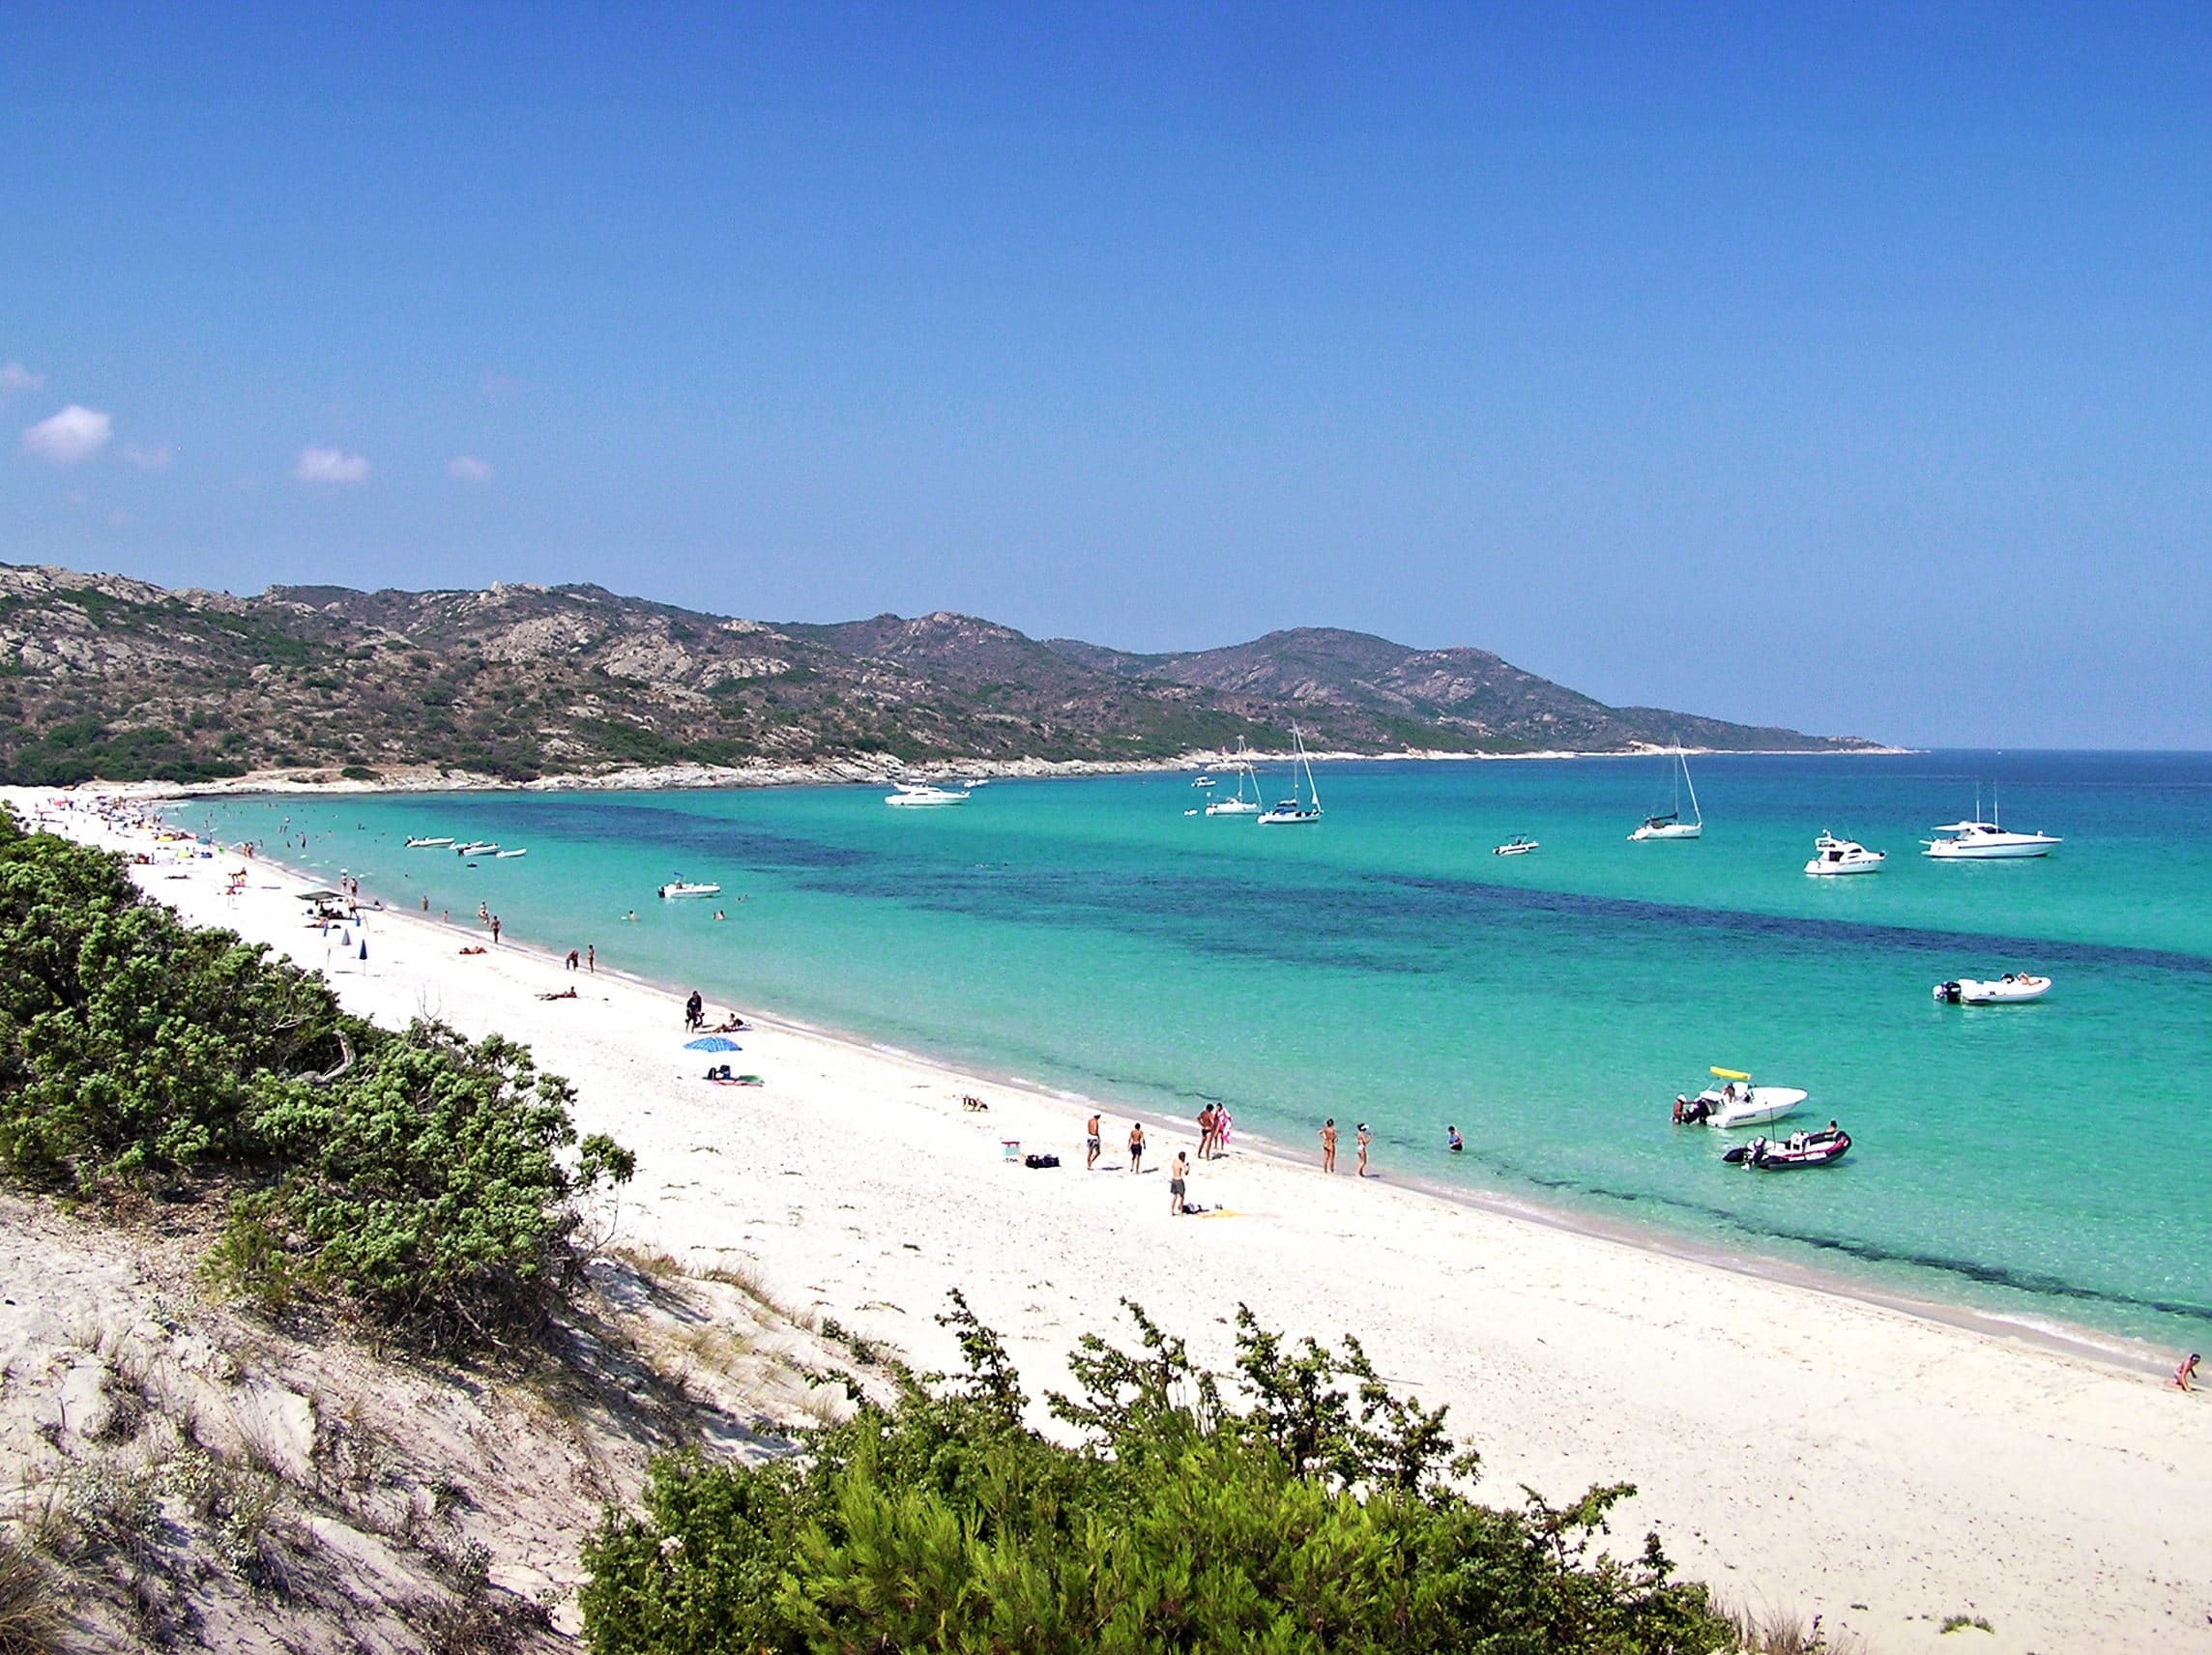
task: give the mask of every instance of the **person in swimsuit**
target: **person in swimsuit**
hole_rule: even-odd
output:
[[[2174,1379],[2176,1386],[2185,1393],[2193,1390],[2193,1380],[2199,1365],[2200,1357],[2199,1353],[2192,1352],[2176,1370]]]
[[[500,941],[502,926],[500,915],[493,915],[490,919],[490,931],[493,944],[497,945]]]
[[[1141,1122],[1132,1122],[1128,1139],[1129,1156],[1129,1170],[1133,1176],[1141,1174],[1141,1163],[1145,1147],[1145,1135]]]
[[[1211,1104],[1208,1103],[1200,1112],[1197,1118],[1197,1124],[1200,1130],[1199,1158],[1208,1158],[1213,1142],[1215,1127],[1215,1114]]]
[[[1368,1159],[1372,1137],[1371,1131],[1367,1123],[1358,1123],[1356,1130],[1356,1175],[1362,1178],[1368,1176]]]
[[[1101,1122],[1099,1115],[1095,1113],[1087,1120],[1087,1171],[1094,1169],[1101,1150]]]
[[[1328,1118],[1319,1134],[1323,1150],[1323,1169],[1324,1173],[1334,1173],[1337,1145],[1337,1130],[1333,1118]]]
[[[1450,1152],[1458,1153],[1463,1151],[1464,1146],[1461,1136],[1455,1125],[1447,1125],[1447,1147]]]
[[[1188,1159],[1179,1149],[1171,1167],[1170,1191],[1172,1215],[1180,1215],[1184,1203],[1188,1167]]]
[[[586,952],[586,969],[588,973],[596,973],[596,944],[588,944]]]

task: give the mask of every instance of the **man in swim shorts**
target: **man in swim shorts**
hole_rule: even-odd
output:
[[[1187,1157],[1179,1149],[1171,1168],[1170,1190],[1172,1215],[1180,1215],[1184,1203],[1188,1166]]]
[[[1089,1118],[1087,1124],[1087,1171],[1094,1169],[1101,1150],[1101,1122],[1099,1114],[1093,1113]]]
[[[1129,1154],[1129,1170],[1133,1176],[1141,1173],[1141,1163],[1145,1147],[1145,1135],[1141,1122],[1132,1122],[1128,1139]]]

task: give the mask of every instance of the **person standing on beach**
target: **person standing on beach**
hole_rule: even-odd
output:
[[[1145,1134],[1141,1122],[1132,1121],[1128,1140],[1129,1153],[1129,1170],[1133,1176],[1141,1174],[1141,1164],[1145,1147]]]
[[[586,969],[588,973],[596,973],[596,944],[588,944],[586,951]]]
[[[1198,1155],[1200,1159],[1209,1158],[1215,1131],[1215,1116],[1213,1107],[1209,1101],[1202,1109],[1196,1118],[1200,1133]]]
[[[495,946],[499,944],[501,935],[502,923],[500,918],[496,914],[490,916],[490,929],[492,942]]]
[[[1356,1126],[1356,1175],[1361,1177],[1368,1176],[1368,1159],[1372,1137],[1368,1124],[1363,1122]]]
[[[1328,1118],[1319,1134],[1323,1150],[1323,1169],[1324,1173],[1333,1173],[1335,1169],[1338,1132],[1333,1118]]]
[[[1171,1200],[1171,1215],[1181,1215],[1187,1186],[1188,1161],[1184,1153],[1179,1150],[1171,1167],[1170,1190]]]
[[[695,1031],[704,1025],[704,1004],[703,998],[697,990],[692,990],[685,1002],[685,1031]]]
[[[1087,1121],[1087,1171],[1093,1170],[1101,1151],[1101,1118],[1097,1113],[1093,1113]]]

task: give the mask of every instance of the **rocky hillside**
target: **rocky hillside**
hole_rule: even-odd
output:
[[[776,626],[619,596],[596,586],[496,586],[485,592],[364,593],[336,587],[277,587],[249,599],[55,568],[0,566],[0,781],[52,785],[86,779],[200,781],[270,770],[372,778],[405,769],[519,781],[654,766],[815,767],[859,760],[930,766],[1042,761],[1144,762],[1246,740],[1262,751],[1287,747],[1294,718],[1316,745],[1346,750],[1617,750],[1665,740],[1733,749],[1850,747],[1866,743],[1600,704],[1476,650],[1414,651],[1362,634],[1303,628],[1220,651],[1149,657],[1066,640],[1043,641],[960,614]]]

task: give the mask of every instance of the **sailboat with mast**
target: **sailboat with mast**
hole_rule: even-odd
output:
[[[1240,738],[1238,753],[1234,763],[1237,783],[1237,794],[1232,798],[1218,798],[1205,805],[1206,816],[1257,816],[1263,813],[1265,805],[1256,771],[1251,761],[1247,744]]]
[[[1257,817],[1258,825],[1298,825],[1318,822],[1323,814],[1309,760],[1302,743],[1302,736],[1295,722],[1292,726],[1295,749],[1293,775],[1294,795]],[[1303,791],[1299,791],[1298,775],[1303,770]]]
[[[1674,762],[1671,774],[1673,786],[1672,809],[1650,816],[1627,837],[1633,842],[1663,840],[1688,840],[1702,838],[1702,816],[1683,750],[1678,742],[1672,755]],[[1689,798],[1690,817],[1686,822],[1681,816],[1682,795],[1686,789]]]

